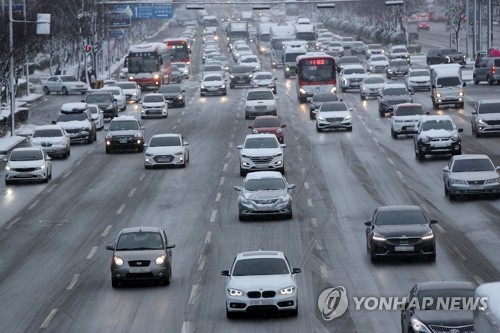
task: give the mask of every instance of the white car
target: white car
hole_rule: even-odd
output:
[[[233,50],[239,45],[247,45],[247,42],[244,40],[238,40],[234,41],[231,45],[230,43],[230,49]]]
[[[173,62],[172,64],[177,66],[178,68],[181,72],[183,76],[183,78],[189,79],[190,73],[190,67],[188,63],[184,62]]]
[[[127,102],[126,97],[123,91],[120,87],[114,86],[107,86],[109,87],[104,87],[98,90],[101,91],[107,91],[111,92],[115,99],[118,107],[121,111],[125,111],[126,110]]]
[[[222,271],[221,274],[226,277],[225,291],[226,299],[226,312],[227,318],[234,318],[239,314],[243,314],[250,310],[269,310],[274,311],[287,312],[294,316],[298,316],[298,295],[297,284],[295,274],[300,273],[301,269],[292,267],[283,252],[279,251],[264,251],[254,251],[238,253],[233,262],[231,269]]]
[[[287,146],[284,144],[280,144],[275,134],[267,133],[262,133],[258,134],[248,134],[245,139],[244,144],[237,147],[240,151],[240,176],[246,176],[247,173],[253,171],[261,171],[265,170],[272,171],[280,171],[283,175],[285,171],[284,162],[284,154],[283,149]]]
[[[410,70],[405,80],[406,87],[410,92],[418,90],[425,90],[430,91],[431,87],[430,73],[428,69],[422,68],[424,69],[410,69]]]
[[[41,81],[42,88],[45,94],[48,95],[53,92],[57,93],[61,93],[67,95],[70,93],[75,92],[83,94],[87,93],[88,87],[86,83],[78,80],[75,77],[67,75],[55,75]]]
[[[246,98],[245,107],[245,119],[249,119],[253,117],[264,115],[277,115],[277,100],[278,98],[274,95],[273,91],[267,88],[255,88],[248,91]]]
[[[141,115],[141,119],[151,117],[159,117],[168,118],[168,104],[164,97],[162,93],[148,93],[150,94],[145,94],[141,102],[142,108]]]
[[[385,51],[382,45],[380,44],[368,44],[366,47],[366,54],[365,52],[366,59],[369,59],[371,56],[376,55],[384,55],[385,53]]]
[[[352,109],[347,107],[347,105],[342,101],[335,101],[333,102],[326,102],[322,103],[319,109],[313,111],[316,115],[316,129],[319,133],[325,129],[344,129],[348,131],[352,131]]]
[[[59,156],[63,158],[67,158],[70,154],[70,138],[68,134],[65,129],[60,126],[56,125],[41,125],[35,127],[29,141],[31,146],[37,148],[41,147],[44,153],[52,157],[55,156]]]
[[[262,70],[261,69],[261,63],[258,57],[252,54],[253,55],[241,55],[239,58],[238,64],[247,66],[252,67],[254,72]]]
[[[204,75],[201,81],[200,90],[200,96],[211,95],[220,95],[225,96],[227,93],[227,88],[225,83],[226,81],[221,73],[211,73],[210,74]]]
[[[38,180],[46,183],[52,178],[52,167],[51,158],[43,151],[41,147],[24,147],[22,148],[17,148],[13,149],[8,158],[4,158],[3,161],[6,162],[5,171],[5,184],[9,185],[17,181],[29,181]]]
[[[272,90],[275,95],[277,94],[277,89],[276,84],[277,78],[272,76],[274,75],[270,72],[266,72],[263,71],[259,72],[254,72],[251,83],[251,87],[254,88],[267,88]]]
[[[237,46],[233,51],[233,57],[236,63],[237,62],[238,62],[240,57],[244,55],[254,55],[253,51],[251,49],[248,45],[240,45],[242,46]]]
[[[120,87],[125,95],[127,101],[133,101],[138,102],[142,99],[141,98],[142,91],[140,87],[136,82],[130,81],[125,81],[121,82],[118,82],[115,86]]]
[[[229,71],[229,61],[227,57],[228,56],[222,55],[216,55],[213,60],[221,62],[221,64],[225,70],[225,71]]]
[[[356,89],[360,88],[362,82],[366,75],[366,71],[362,65],[355,64],[351,65],[345,65],[340,74],[341,78],[341,87],[342,93],[349,89]]]
[[[203,68],[203,74],[204,76],[210,74],[220,74],[223,76],[226,74],[225,70],[220,64],[212,63],[207,63]]]
[[[343,47],[341,42],[335,41],[330,41],[324,44],[325,46],[326,51],[334,52],[335,56],[341,57],[344,56],[344,47]]]
[[[421,104],[417,103],[403,103],[395,106],[393,113],[391,117],[391,136],[393,139],[397,139],[399,135],[403,134],[410,135],[415,134],[415,127],[422,117],[427,114],[423,109]]]
[[[96,129],[101,130],[104,128],[104,117],[103,112],[99,107],[97,104],[87,104],[88,107],[92,115],[92,119],[93,119],[96,126]]]
[[[189,153],[188,142],[185,141],[182,135],[178,134],[157,134],[152,136],[148,144],[143,145],[148,148],[146,148],[144,156],[144,165],[147,170],[156,166],[167,166],[169,165],[185,167],[189,160]]]
[[[382,89],[386,83],[386,79],[383,75],[379,74],[372,74],[366,76],[363,80],[360,87],[360,96],[361,100],[370,97],[376,97],[380,96]]]
[[[389,62],[386,56],[384,55],[373,55],[368,59],[367,64],[367,71],[371,73],[385,73],[386,70],[389,64]]]

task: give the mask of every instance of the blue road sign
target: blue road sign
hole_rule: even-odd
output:
[[[108,14],[109,27],[125,27],[130,26],[131,22],[131,17],[128,13],[122,12],[112,12]]]
[[[109,32],[109,37],[113,38],[117,38],[121,37],[125,34],[125,30],[121,29],[110,29]]]
[[[15,13],[23,13],[23,4],[12,4],[12,12]],[[0,12],[8,12],[9,10],[9,5],[5,5],[3,6],[4,7],[0,6]]]
[[[116,5],[114,9],[117,12],[122,12],[130,10],[133,15],[132,19],[164,19],[173,17],[173,9],[171,4],[147,3],[129,3],[131,4]]]

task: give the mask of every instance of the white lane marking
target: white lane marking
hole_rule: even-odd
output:
[[[314,227],[312,228],[316,228],[318,227],[318,223],[316,219],[315,218],[311,218],[311,222],[310,220],[312,226]]]
[[[226,154],[226,158],[229,159],[231,156],[231,152],[229,152]]]
[[[307,199],[308,206],[311,206],[309,207],[313,206],[312,200],[311,199]]]
[[[58,309],[52,309],[40,327],[41,328],[47,328],[54,317],[58,311]]]
[[[230,142],[229,144],[229,148],[233,148],[233,142]]]
[[[210,218],[210,222],[213,222],[211,223],[215,222],[216,214],[217,214],[217,210],[212,210],[211,216]]]
[[[67,290],[71,290],[74,286],[78,280],[80,276],[80,274],[75,274],[70,282],[66,288]]]
[[[226,177],[221,177],[219,184],[219,186],[222,186],[224,184],[225,178]]]
[[[146,176],[145,172],[144,175],[143,173],[139,179],[139,181],[145,180],[144,179]]]
[[[211,240],[211,233],[212,235],[211,231],[209,231],[206,233],[205,242],[203,243],[208,244],[210,244]]]
[[[298,151],[299,150],[301,149],[301,145],[297,145],[296,147]],[[295,139],[298,140],[298,138]]]
[[[479,277],[480,276],[474,275],[473,278],[477,281],[479,285],[484,284],[484,280]]]
[[[368,127],[367,132],[371,134],[372,132],[373,131],[369,128]]]
[[[178,128],[177,127],[177,125],[175,125],[171,128],[174,129]]]
[[[464,261],[466,261],[466,259],[462,252],[458,249],[459,248],[453,245],[451,246],[453,247],[451,247],[454,253]]]
[[[108,225],[104,230],[101,235],[101,237],[106,237],[112,227],[112,225]]]
[[[221,197],[221,193],[217,193],[215,201],[218,202],[220,201]]]
[[[95,254],[98,248],[97,246],[94,246],[91,250],[87,257],[85,258],[88,259],[92,259],[92,258]]]
[[[236,134],[232,134],[231,137],[231,139],[234,139],[235,135]]]
[[[435,228],[441,233],[445,233],[445,231],[443,227],[438,224],[436,224],[432,227]]]
[[[199,291],[199,285],[193,285],[192,288],[190,296],[188,303],[189,304],[194,304],[198,297]]]
[[[301,168],[301,173],[304,174],[305,174],[306,170],[305,168]]]
[[[396,170],[396,172],[399,178],[402,179],[403,179],[403,175],[401,171],[400,170]]]
[[[47,191],[47,193],[50,193],[59,185],[55,184],[54,185],[50,187]]]
[[[304,186],[306,190],[309,190],[309,186],[308,182],[304,182]]]
[[[318,240],[315,241],[315,245],[316,249],[317,250],[319,251],[323,249],[321,242],[322,241],[318,239]]]
[[[81,160],[78,160],[76,164],[79,165],[83,162],[83,159],[79,159]]]
[[[124,204],[122,204],[117,211],[116,214],[118,214],[118,215],[122,213],[126,205]]]
[[[206,257],[205,255],[201,255],[199,261],[198,271],[200,271],[204,269],[205,261]]]
[[[178,118],[177,121],[177,123],[180,123],[181,119],[182,118]]]
[[[36,200],[33,204],[28,207],[28,210],[30,210],[37,206],[37,204],[38,204],[40,200]]]
[[[328,278],[328,274],[326,265],[325,264],[321,264],[320,267],[320,273],[322,278],[324,279]]]
[[[428,214],[430,214],[430,212],[428,208],[425,204],[426,203],[422,203],[421,206],[422,209]]]
[[[390,163],[388,164],[394,165],[394,161],[390,158],[388,156],[387,161]]]
[[[181,333],[189,333],[190,331],[190,323],[189,321],[185,321],[182,326]]]
[[[233,131],[236,131],[237,127],[235,126],[233,126]]]
[[[22,218],[18,217],[17,217],[11,222],[10,222],[6,228],[7,229],[9,229]]]
[[[129,193],[128,197],[132,197],[137,189],[138,188],[133,188]]]
[[[185,115],[186,112],[184,111],[182,111],[181,116]]]
[[[68,177],[68,176],[72,174],[72,171],[69,171],[61,177],[64,179]]]
[[[223,171],[227,171],[228,165],[228,163],[225,163],[223,167]]]

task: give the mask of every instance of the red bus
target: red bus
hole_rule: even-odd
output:
[[[189,57],[190,50],[190,46],[188,40],[184,38],[168,38],[163,40],[168,49],[171,56],[171,62],[184,62],[190,65],[190,55]]]
[[[305,103],[308,99],[312,98],[315,93],[323,93],[327,92],[336,93],[336,75],[337,75],[334,57],[322,52],[309,52],[304,55],[297,56],[296,61],[296,82],[297,98],[301,103]]]
[[[161,43],[147,43],[145,44],[133,45],[130,49],[125,61],[125,65],[128,70],[128,75],[129,81],[137,82],[142,88],[153,87],[159,87],[160,85],[169,84],[171,76],[171,62],[168,50],[165,44]]]

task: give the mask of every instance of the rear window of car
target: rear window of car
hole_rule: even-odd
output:
[[[498,59],[494,59],[494,65],[500,67],[500,58]]]
[[[334,101],[338,101],[338,99],[337,95],[333,94],[317,94],[313,96],[313,102],[323,102]]]
[[[156,250],[163,249],[163,243],[162,238],[160,233],[156,232],[137,232],[133,233],[125,233],[120,236],[117,242],[116,251],[146,250]]]

